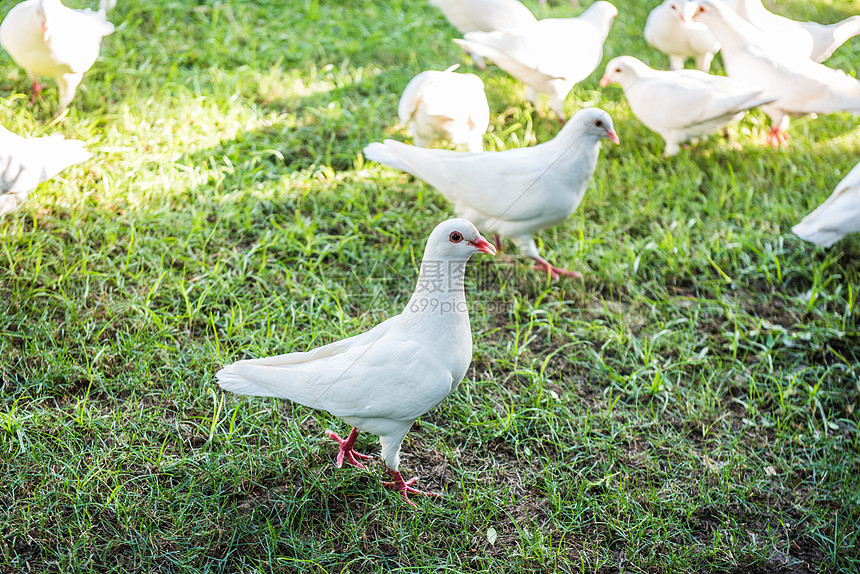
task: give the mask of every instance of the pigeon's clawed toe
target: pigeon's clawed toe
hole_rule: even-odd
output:
[[[393,471],[389,469],[388,472],[394,480],[389,482],[382,482],[383,486],[387,487],[400,492],[406,502],[412,506],[417,506],[410,499],[408,495],[413,494],[438,497],[442,494],[432,492],[422,491],[412,487],[418,480],[417,476],[405,481],[399,471]]]
[[[789,139],[788,133],[777,126],[772,128],[767,134],[766,139],[767,144],[774,148],[787,147]]]
[[[535,257],[536,264],[532,267],[537,271],[550,275],[551,279],[556,280],[562,275],[573,278],[582,278],[582,274],[578,272],[555,267],[545,260],[539,257]]]
[[[336,466],[340,469],[345,461],[359,468],[363,469],[366,467],[357,459],[371,459],[374,457],[355,451],[353,448],[359,433],[358,429],[353,428],[347,439],[342,439],[335,431],[327,431],[327,434],[330,439],[334,440],[340,444],[340,448],[336,460]]]

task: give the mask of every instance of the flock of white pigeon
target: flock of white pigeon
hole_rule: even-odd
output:
[[[340,445],[337,466],[346,462],[364,468],[360,460],[370,458],[354,449],[360,429],[379,436],[391,486],[410,504],[409,494],[423,494],[399,473],[400,446],[414,421],[455,391],[471,362],[471,334],[463,284],[466,262],[475,253],[495,254],[506,235],[551,278],[581,275],[552,265],[541,257],[531,234],[564,221],[578,208],[596,168],[602,139],[620,143],[608,112],[595,108],[582,109],[565,122],[563,102],[573,87],[593,72],[603,59],[603,46],[618,10],[610,2],[596,1],[577,18],[536,19],[519,0],[430,0],[464,36],[456,41],[481,69],[490,61],[525,84],[527,99],[535,104],[538,94],[547,94],[552,109],[565,124],[554,139],[535,146],[498,152],[483,152],[482,140],[491,115],[480,77],[448,70],[423,72],[408,82],[397,113],[412,135],[415,146],[392,140],[370,143],[364,151],[367,158],[407,172],[429,183],[451,202],[458,217],[440,223],[428,237],[415,291],[404,311],[364,333],[309,351],[232,363],[215,374],[221,387],[240,394],[283,398],[331,413],[353,426],[348,438],[329,433]],[[860,113],[860,80],[821,64],[845,41],[860,33],[860,15],[829,25],[796,22],[767,11],[759,0],[667,0],[650,13],[644,31],[646,42],[669,56],[671,71],[655,70],[630,55],[610,59],[599,85],[620,84],[634,116],[665,140],[665,157],[676,155],[684,143],[724,129],[751,108],[760,107],[773,121],[766,142],[775,147],[787,145],[789,116],[843,111]],[[115,29],[106,16],[115,1],[103,0],[98,11],[69,9],[58,0],[26,0],[11,9],[0,25],[0,44],[33,80],[34,100],[41,89],[38,78],[47,77],[57,82],[61,114],[73,100],[77,86],[98,57],[102,39]],[[17,209],[38,184],[90,156],[81,142],[60,137],[24,138],[0,128],[0,216]],[[824,203],[792,229],[800,237],[826,247],[860,228],[860,162]],[[720,51],[728,77],[708,74],[716,53]],[[436,139],[467,147],[468,151],[429,148]],[[694,58],[698,70],[683,70],[686,58]],[[494,235],[495,246],[480,235],[479,229]]]

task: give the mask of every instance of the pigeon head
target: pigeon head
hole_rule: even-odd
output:
[[[439,260],[458,260],[465,261],[478,252],[495,255],[496,251],[492,244],[482,237],[475,226],[468,219],[456,218],[444,221],[438,225],[429,236],[425,250],[424,259]]]
[[[643,73],[646,66],[639,60],[631,56],[621,56],[613,59],[607,64],[604,75],[600,81],[600,86],[605,87],[611,83],[617,83],[625,90],[637,80]]]
[[[567,123],[564,127],[573,126],[581,133],[583,138],[590,136],[598,139],[607,138],[615,144],[621,143],[615,132],[612,120],[608,113],[601,109],[597,108],[584,108],[576,113]]]
[[[579,18],[592,23],[597,29],[604,32],[604,38],[608,34],[613,21],[618,12],[616,7],[609,2],[603,1],[598,1],[593,4],[584,12],[579,17]]]
[[[667,0],[666,4],[675,16],[679,18],[682,22],[686,23],[691,21],[699,5],[694,0]]]
[[[704,0],[700,0],[694,3],[695,7],[695,11],[691,19],[710,26],[714,21],[722,21],[729,17],[726,12],[733,12],[731,9],[720,1]]]

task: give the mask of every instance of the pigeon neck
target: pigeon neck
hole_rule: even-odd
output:
[[[760,31],[733,11],[727,8],[719,16],[711,19],[707,26],[713,30],[715,36],[723,43],[727,40],[745,44],[751,41],[755,41],[761,36]]]
[[[754,21],[764,14],[766,10],[760,1],[752,0],[739,0],[735,12],[747,21]]]
[[[464,280],[466,261],[426,258],[422,262],[415,289],[403,313],[409,322],[423,323],[427,321],[435,324],[452,320],[462,317],[468,318],[464,289]]]

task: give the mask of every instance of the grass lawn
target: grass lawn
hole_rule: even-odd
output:
[[[20,210],[0,221],[0,572],[664,572],[831,572],[860,570],[860,337],[858,330],[860,236],[850,237],[825,250],[794,237],[789,228],[825,199],[860,156],[858,116],[839,114],[793,120],[787,150],[762,147],[768,119],[757,110],[729,130],[740,151],[717,134],[663,161],[663,142],[634,119],[618,87],[598,89],[602,66],[567,97],[566,113],[594,104],[610,111],[622,145],[605,143],[594,179],[580,209],[566,223],[537,234],[543,254],[555,264],[584,272],[584,280],[546,281],[522,260],[475,256],[467,280],[474,340],[473,363],[458,392],[418,421],[403,444],[403,473],[443,498],[416,498],[417,510],[380,485],[385,467],[377,457],[367,471],[334,468],[335,445],[323,430],[349,431],[336,418],[282,401],[235,396],[220,391],[212,377],[224,362],[310,348],[363,331],[402,309],[412,291],[426,236],[437,222],[452,216],[451,206],[433,189],[398,171],[363,160],[361,149],[372,140],[409,138],[395,116],[400,92],[416,72],[470,62],[451,41],[458,33],[424,0],[374,2],[121,0],[110,18],[117,26],[64,118],[52,125],[58,99],[52,83],[32,108],[27,77],[4,52],[0,57],[0,123],[19,134],[61,134],[86,141],[95,157],[41,185]],[[496,67],[482,72],[493,116],[484,147],[499,150],[546,141],[561,127],[544,100],[536,110],[524,101],[524,87]],[[652,2],[620,2],[603,60],[629,53],[664,69],[669,59],[646,46],[641,31]],[[831,22],[860,12],[860,0],[780,1],[778,10],[797,18]],[[842,47],[826,64],[860,76],[859,37]],[[538,17],[574,15],[566,1],[544,6],[525,0]],[[363,434],[359,450],[378,455],[376,438]]]

